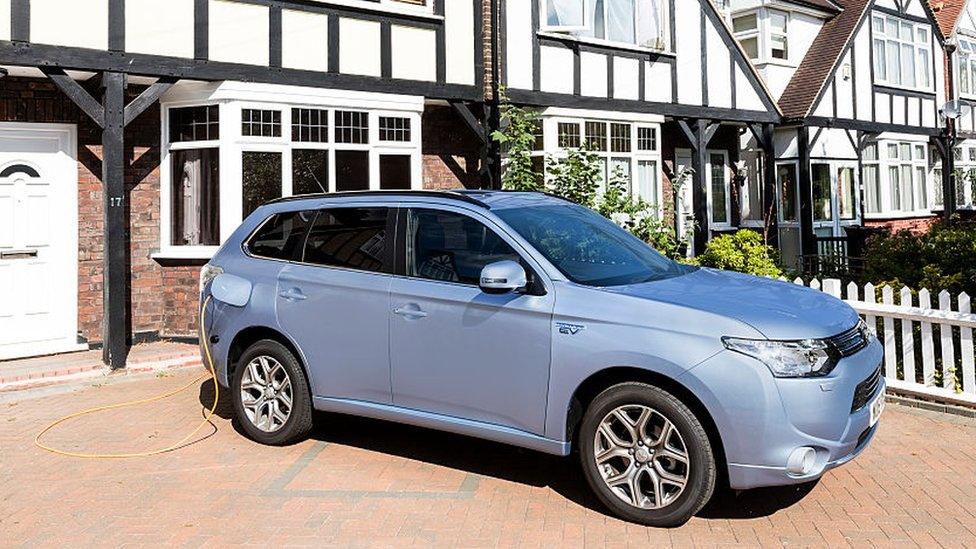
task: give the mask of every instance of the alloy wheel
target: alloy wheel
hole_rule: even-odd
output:
[[[691,469],[687,448],[681,434],[671,421],[655,409],[642,405],[625,405],[616,408],[606,415],[599,425],[594,439],[594,457],[598,471],[606,485],[614,495],[627,504],[640,509],[661,509],[674,503],[687,486]]]
[[[293,395],[291,379],[283,365],[271,356],[257,356],[247,364],[241,380],[241,401],[248,420],[257,428],[268,433],[272,433],[282,428],[287,422],[292,411]]]

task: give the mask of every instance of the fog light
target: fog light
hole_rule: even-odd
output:
[[[797,476],[804,476],[810,474],[813,470],[815,466],[816,456],[816,452],[813,448],[807,447],[801,447],[794,450],[789,456],[787,464],[787,472],[792,475]]]

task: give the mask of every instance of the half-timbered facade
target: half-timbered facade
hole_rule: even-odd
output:
[[[104,345],[106,360],[116,367],[124,364],[128,342],[147,336],[195,336],[197,270],[248,213],[268,199],[300,193],[342,190],[479,186],[489,179],[484,130],[486,1],[475,0],[0,0],[0,65],[6,69],[0,84],[0,359]]]
[[[747,56],[732,35],[723,14],[711,0],[500,0],[500,81],[513,102],[539,108],[543,118],[542,137],[538,140],[539,156],[561,154],[563,150],[584,145],[604,159],[604,178],[621,172],[630,183],[632,192],[655,204],[671,203],[672,181],[686,169],[692,174],[690,183],[680,187],[679,206],[682,217],[694,219],[694,224],[678,220],[680,230],[695,228],[693,248],[700,251],[711,236],[739,226],[739,135],[745,131],[761,142],[772,144],[773,125],[781,120],[779,110]]]
[[[946,140],[941,110],[947,98],[943,40],[928,5],[919,0],[838,0],[806,1],[730,0],[728,16],[734,28],[752,28],[752,19],[768,20],[774,11],[779,22],[759,34],[761,40],[789,52],[787,59],[766,61],[771,67],[763,71],[772,89],[783,90],[777,99],[785,118],[776,131],[777,215],[779,243],[785,261],[800,267],[802,259],[858,255],[851,247],[863,240],[863,226],[916,227],[929,223],[941,208]],[[783,24],[788,25],[788,46],[774,41]],[[751,35],[738,33],[740,41]]]

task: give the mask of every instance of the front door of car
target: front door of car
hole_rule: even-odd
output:
[[[302,256],[283,267],[278,278],[277,314],[280,325],[298,344],[306,361],[314,396],[351,399],[386,404],[391,403],[389,348],[389,323],[393,220],[388,207],[336,207],[319,211],[309,231]]]
[[[487,295],[477,286],[483,266],[502,260],[513,260],[531,267],[519,245],[483,220],[446,206],[442,209],[403,209],[399,226],[399,276],[394,278],[391,293],[392,313],[390,342],[394,404],[407,408],[508,427],[541,435],[544,429],[551,349],[551,323],[554,300],[552,293],[539,292]],[[537,268],[530,268],[530,277],[537,277]]]

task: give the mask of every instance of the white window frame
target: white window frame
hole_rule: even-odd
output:
[[[933,44],[933,30],[931,26],[890,15],[873,12],[871,22],[872,48],[874,63],[874,84],[911,90],[934,91],[935,76],[932,58]],[[904,83],[905,66],[903,53],[906,48],[911,48],[914,71],[914,84]],[[899,55],[898,78],[894,79],[890,73],[889,46],[896,45]],[[901,36],[902,29],[907,26],[911,28],[912,41],[904,40]],[[899,30],[897,36],[889,36],[888,31],[889,24],[897,24]],[[879,44],[884,44],[883,57],[883,71],[880,64]],[[926,35],[926,41],[919,40],[920,31]],[[919,59],[925,59],[925,71],[920,64]],[[883,29],[879,31],[879,22]]]
[[[972,174],[974,181],[960,180],[957,176],[956,181],[956,187],[953,191],[952,199],[955,203],[956,208],[969,210],[976,209],[976,177],[976,145],[971,142],[965,142],[957,146],[955,150],[961,150],[962,154],[961,158],[957,155],[954,163],[957,172],[966,175]],[[963,200],[961,204],[956,198],[959,196],[958,190],[961,185]]]
[[[878,166],[881,212],[869,212],[865,204],[865,219],[887,219],[921,217],[933,216],[933,210],[937,209],[932,188],[932,170],[929,163],[931,152],[926,142],[897,139],[882,139],[874,141],[878,147],[878,160],[864,161],[864,166]],[[911,187],[913,208],[909,210],[904,209],[906,184],[902,177],[907,168],[912,175]],[[895,209],[891,172],[893,168],[898,170],[899,197],[901,202]],[[897,146],[898,154],[895,159],[889,151],[889,146]],[[924,208],[920,205],[920,193],[924,193],[926,204]],[[909,148],[910,157],[906,157],[901,154],[904,146]],[[921,159],[917,154],[920,148],[923,152]],[[920,169],[924,176],[920,178]]]
[[[960,35],[958,38],[958,47],[955,53],[955,70],[957,83],[957,88],[962,97],[976,98],[976,39]]]
[[[590,23],[593,19],[593,11],[596,5],[596,0],[575,0],[582,4],[583,12],[583,25],[548,25],[548,4],[551,0],[541,0],[539,4],[540,16],[540,31],[553,33],[570,34],[581,41],[590,42],[612,46],[620,46],[658,52],[663,51],[673,51],[672,38],[670,34],[670,30],[668,2],[674,0],[635,0],[633,17],[634,27],[634,42],[617,41],[610,38],[598,38],[581,34],[580,33],[591,30]],[[640,2],[655,2],[658,12],[661,30],[657,45],[648,45],[640,43],[640,17],[641,11]],[[609,0],[605,0],[603,4],[605,13],[604,20],[609,18]]]
[[[330,193],[336,190],[335,150],[363,150],[369,152],[369,190],[380,189],[379,161],[382,154],[410,155],[412,189],[423,189],[421,112],[414,110],[398,110],[370,105],[368,101],[343,100],[320,104],[313,102],[286,102],[200,99],[164,102],[161,109],[160,218],[160,251],[152,256],[164,259],[207,259],[215,253],[220,246],[180,246],[172,244],[171,222],[172,218],[172,162],[171,151],[210,148],[219,149],[219,242],[223,243],[243,221],[243,153],[248,152],[282,153],[281,197],[292,196],[293,176],[292,150],[329,150],[329,176],[327,184]],[[181,142],[169,143],[169,121],[171,109],[215,105],[219,108],[220,140]],[[328,140],[322,143],[292,141],[292,108],[328,110]],[[335,139],[335,114],[337,110],[361,111],[369,113],[369,144],[336,144]],[[242,113],[243,109],[280,110],[282,125],[281,137],[242,136]],[[409,118],[411,126],[410,142],[379,141],[379,119],[382,115]]]
[[[655,178],[653,185],[656,195],[656,200],[651,200],[652,197],[640,196],[657,210],[658,216],[663,215],[665,198],[663,197],[662,144],[661,124],[656,122],[639,122],[590,117],[543,116],[543,133],[544,151],[536,151],[533,156],[543,154],[556,158],[565,158],[568,149],[559,147],[558,124],[572,124],[578,126],[581,144],[586,144],[586,122],[606,124],[606,134],[607,146],[605,151],[588,150],[602,159],[606,166],[605,177],[610,177],[611,159],[627,159],[630,164],[630,195],[634,198],[638,188],[637,175],[638,162],[652,161],[656,163]],[[630,137],[631,143],[630,152],[611,152],[611,124],[625,124],[630,126]],[[656,148],[652,151],[642,151],[638,149],[638,133],[640,128],[650,128],[656,132]],[[600,193],[605,187],[605,180],[599,191]]]
[[[779,8],[770,8],[762,7],[735,13],[729,16],[729,24],[733,31],[733,36],[741,43],[745,39],[755,38],[757,42],[757,57],[751,60],[757,63],[766,64],[779,64],[792,65],[792,49],[790,45],[790,31],[793,19],[790,11]],[[755,14],[757,26],[755,30],[734,32],[734,19]],[[780,36],[785,39],[787,57],[783,59],[772,56],[772,35]],[[787,32],[783,33],[773,31],[771,21],[771,11],[783,14],[786,18]]]
[[[708,149],[707,154],[708,160],[706,169],[707,203],[709,230],[717,229],[722,230],[733,228],[732,217],[732,195],[733,173],[729,161],[729,154],[727,150],[712,149]],[[713,168],[712,159],[713,155],[721,155],[723,158],[723,169],[725,173],[725,201],[726,221],[722,222],[716,222],[713,218],[713,193],[712,189],[713,177]]]

